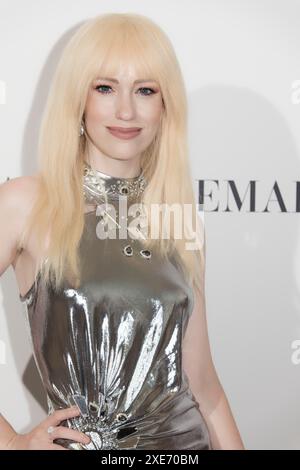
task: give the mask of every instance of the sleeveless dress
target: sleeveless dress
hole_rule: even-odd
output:
[[[56,443],[73,450],[123,449],[180,450],[212,450],[208,429],[189,384],[188,378],[182,367],[182,341],[194,304],[193,292],[190,285],[186,282],[176,255],[163,260],[155,250],[144,250],[139,239],[102,237],[104,221],[110,220],[109,212],[100,216],[97,207],[103,199],[116,209],[113,219],[119,213],[117,204],[124,195],[128,203],[138,202],[146,180],[140,177],[126,178],[116,178],[86,166],[83,186],[86,204],[94,205],[91,211],[85,213],[85,223],[79,249],[81,278],[79,287],[75,287],[66,279],[58,292],[42,282],[41,270],[25,295],[18,294],[24,310],[35,361],[46,393],[48,413],[77,404],[80,410],[80,416],[62,421],[61,425],[71,427],[91,436],[91,442],[86,445],[67,439],[55,439]]]

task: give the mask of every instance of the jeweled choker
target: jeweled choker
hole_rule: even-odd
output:
[[[84,161],[84,167],[83,184],[85,197],[87,201],[92,203],[103,202],[106,198],[113,199],[117,199],[121,196],[127,196],[128,199],[137,198],[141,195],[145,188],[147,183],[146,179],[141,172],[139,176],[127,178],[113,177],[91,167],[88,162]]]

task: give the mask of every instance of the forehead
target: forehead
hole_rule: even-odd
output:
[[[139,83],[147,81],[157,81],[153,73],[149,68],[143,65],[132,62],[110,61],[106,61],[100,68],[97,72],[95,78],[109,79],[114,82],[128,82]]]

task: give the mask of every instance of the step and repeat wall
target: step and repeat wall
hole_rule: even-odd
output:
[[[62,49],[78,26],[88,18],[106,12],[133,12],[147,15],[159,24],[169,36],[175,48],[185,80],[189,103],[189,142],[191,167],[196,196],[206,229],[206,307],[211,348],[215,366],[247,449],[300,449],[300,404],[300,244],[299,223],[300,201],[300,1],[290,0],[215,0],[147,2],[129,1],[77,1],[70,6],[69,0],[51,2],[0,0],[0,180],[35,173],[37,166],[36,150],[40,122],[52,76]],[[19,300],[19,291],[14,271],[11,266],[0,278],[0,410],[18,432],[27,432],[48,415],[45,395],[34,360],[25,315]]]

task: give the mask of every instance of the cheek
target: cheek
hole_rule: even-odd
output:
[[[159,102],[155,103],[149,103],[149,106],[144,106],[144,107],[140,109],[140,115],[144,121],[145,122],[150,126],[155,126],[159,125],[160,120],[162,112],[162,104]]]
[[[95,122],[100,122],[110,116],[112,111],[112,107],[108,100],[101,100],[101,98],[94,94],[88,97],[86,104],[85,111],[85,116],[86,122],[91,124]]]

